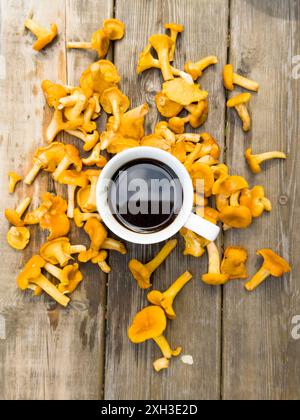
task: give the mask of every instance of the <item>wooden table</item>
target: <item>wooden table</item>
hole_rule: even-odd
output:
[[[229,232],[221,237],[221,247],[233,244],[247,246],[250,255],[249,270],[251,276],[259,266],[261,260],[254,254],[258,248],[272,247],[293,264],[293,273],[283,279],[270,279],[251,295],[246,292],[242,282],[236,281],[215,289],[201,283],[200,277],[207,269],[206,257],[199,259],[182,257],[183,242],[154,276],[155,288],[164,289],[187,268],[195,277],[176,300],[177,319],[169,323],[167,336],[173,346],[182,345],[184,354],[193,355],[195,365],[189,366],[174,358],[169,369],[159,374],[153,372],[152,363],[160,354],[152,341],[136,346],[127,339],[127,328],[135,313],[146,305],[145,292],[138,289],[127,269],[128,260],[134,257],[147,262],[161,246],[147,247],[128,245],[129,253],[126,258],[111,253],[109,261],[113,269],[108,278],[89,264],[84,267],[85,280],[73,297],[71,306],[65,311],[46,298],[35,298],[16,289],[15,279],[19,270],[45,239],[47,235],[33,228],[31,243],[24,253],[14,252],[6,243],[7,222],[1,219],[0,323],[0,399],[300,399],[300,341],[292,337],[293,322],[300,313],[300,281],[299,274],[300,166],[298,162],[300,99],[300,71],[296,64],[300,62],[300,2],[296,0],[1,0],[0,90],[1,94],[0,139],[1,215],[5,207],[12,207],[26,194],[33,194],[33,209],[38,205],[41,193],[47,191],[62,193],[63,189],[54,184],[46,174],[41,174],[32,187],[19,185],[14,196],[7,195],[7,172],[14,169],[23,174],[29,169],[31,156],[36,147],[45,144],[44,133],[53,112],[46,107],[40,85],[43,78],[76,85],[81,73],[96,57],[93,53],[66,49],[66,40],[89,40],[91,33],[100,26],[103,19],[114,16],[126,23],[126,38],[116,44],[109,54],[122,76],[121,88],[131,99],[132,106],[137,106],[147,101],[152,108],[145,127],[149,133],[159,118],[155,108],[154,97],[161,85],[160,73],[154,69],[138,77],[135,72],[138,56],[152,33],[163,32],[163,24],[173,20],[185,24],[186,30],[179,40],[175,64],[181,68],[187,59],[196,60],[206,55],[217,54],[220,63],[205,73],[200,83],[210,92],[210,115],[204,129],[217,138],[223,148],[223,157],[234,173],[246,176],[252,185],[263,184],[274,207],[273,212],[255,221],[250,230]],[[261,83],[261,92],[252,99],[253,130],[245,136],[234,112],[226,111],[226,99],[221,79],[222,67],[227,62],[233,63],[236,69]],[[47,26],[55,21],[59,28],[59,38],[41,54],[32,51],[33,37],[24,31],[23,22],[31,11],[38,22]],[[256,153],[277,149],[286,151],[289,156],[287,162],[271,162],[259,176],[250,175],[243,157],[246,146],[252,146]],[[86,242],[86,235],[72,228],[72,243]],[[64,135],[65,142],[75,141]]]

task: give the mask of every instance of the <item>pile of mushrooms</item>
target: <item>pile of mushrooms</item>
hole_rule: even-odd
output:
[[[208,56],[194,63],[189,60],[181,71],[174,64],[177,37],[185,30],[182,25],[171,23],[164,25],[169,34],[153,34],[138,59],[137,74],[153,68],[160,70],[163,78],[162,89],[156,94],[155,101],[159,112],[164,119],[155,126],[153,133],[145,134],[145,118],[149,110],[148,103],[130,109],[130,99],[120,90],[119,83],[121,79],[114,64],[105,58],[111,41],[122,39],[125,32],[125,25],[117,19],[104,20],[102,27],[93,34],[90,42],[69,42],[66,47],[91,49],[97,52],[99,60],[91,64],[81,75],[78,86],[67,86],[47,80],[42,81],[41,87],[48,105],[54,112],[46,133],[48,145],[38,148],[33,154],[31,168],[24,177],[9,171],[9,193],[13,195],[20,184],[31,185],[42,171],[48,173],[54,182],[66,186],[65,198],[47,192],[42,193],[40,203],[36,208],[29,208],[32,200],[30,196],[23,198],[15,209],[5,209],[5,216],[10,225],[7,235],[8,244],[16,250],[23,250],[30,242],[30,226],[37,225],[48,232],[47,240],[25,265],[17,279],[20,290],[30,290],[36,296],[46,293],[62,306],[67,306],[71,295],[83,280],[80,265],[90,262],[107,274],[113,269],[107,263],[109,250],[125,255],[127,251],[124,244],[110,237],[96,209],[96,186],[101,170],[106,164],[110,154],[115,154],[132,147],[147,146],[160,148],[175,156],[189,172],[194,186],[194,212],[213,223],[222,223],[224,230],[249,228],[255,219],[272,210],[272,204],[265,194],[264,186],[255,185],[252,189],[245,178],[231,174],[230,168],[220,161],[221,147],[210,133],[186,132],[187,123],[195,130],[204,124],[209,114],[208,92],[201,89],[197,81],[208,67],[219,63],[216,56]],[[147,299],[151,305],[145,308],[136,315],[128,331],[129,339],[134,343],[141,343],[152,338],[162,351],[162,357],[152,363],[156,371],[167,368],[171,358],[180,354],[182,348],[172,350],[163,334],[167,326],[167,319],[175,320],[174,299],[193,276],[186,271],[165,291],[153,290],[148,292]],[[247,250],[240,246],[229,246],[222,256],[216,243],[210,242],[184,227],[180,232],[185,245],[183,253],[199,259],[207,252],[209,261],[207,273],[202,275],[202,281],[209,286],[219,286],[236,279],[247,279]],[[146,263],[134,259],[129,262],[129,270],[141,289],[150,289],[152,275],[177,246],[177,239],[167,242],[154,258]],[[262,268],[245,286],[246,290],[253,291],[269,276],[280,277],[291,270],[289,264],[272,250],[264,249],[257,252],[265,259]],[[226,65],[223,72],[224,87],[232,92],[236,85],[256,93],[260,88],[257,83],[234,72],[233,65]],[[229,99],[227,106],[236,109],[246,131],[250,130],[251,120],[247,105],[251,99],[251,93],[241,93]],[[253,174],[260,173],[262,163],[271,159],[286,159],[286,154],[276,151],[253,155],[251,149],[246,149],[245,158]],[[38,37],[34,49],[41,50],[57,36],[57,25],[51,25],[51,30],[47,31],[28,19],[24,25]],[[71,245],[68,235],[72,224],[85,232],[88,245]],[[97,128],[97,120],[103,110],[108,116],[105,131],[100,133]],[[62,131],[71,135],[78,146],[63,143],[58,136]],[[204,187],[200,192],[199,183]]]

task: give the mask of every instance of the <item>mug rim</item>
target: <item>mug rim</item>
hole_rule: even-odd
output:
[[[177,234],[186,223],[192,211],[194,191],[191,178],[187,170],[179,160],[169,153],[161,149],[145,146],[140,146],[125,150],[114,156],[105,166],[102,170],[97,183],[96,192],[96,199],[97,209],[103,222],[108,228],[112,232],[122,239],[137,244],[153,244],[162,242]],[[111,180],[117,171],[123,166],[129,162],[138,159],[152,159],[160,161],[170,167],[178,177],[183,189],[183,202],[179,213],[173,222],[168,226],[160,231],[152,233],[140,233],[134,232],[120,224],[116,218],[112,214],[108,201],[108,197],[107,180]]]

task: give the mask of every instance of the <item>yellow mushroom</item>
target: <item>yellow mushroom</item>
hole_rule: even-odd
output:
[[[184,26],[180,24],[172,23],[168,23],[164,25],[165,29],[171,30],[170,31],[170,37],[173,42],[173,44],[171,47],[169,54],[169,60],[171,63],[174,59],[177,38],[179,33],[182,33],[184,30]]]
[[[21,181],[22,179],[21,175],[20,177],[16,172],[10,172],[8,173],[9,179],[9,193],[12,194],[14,193],[17,183]]]
[[[65,266],[63,269],[61,269],[54,265],[50,263],[46,262],[44,266],[44,268],[47,272],[60,281],[60,282],[63,286],[67,286],[71,283],[76,283],[77,286],[83,279],[82,273],[80,272],[78,264],[70,265]]]
[[[75,198],[75,192],[77,187],[85,188],[88,184],[88,178],[85,172],[79,172],[72,170],[64,170],[59,176],[57,180],[59,183],[64,184],[68,186],[68,205],[67,216],[72,219],[74,214]]]
[[[224,67],[223,74],[224,85],[227,90],[233,91],[234,89],[234,85],[237,85],[251,91],[258,92],[258,91],[260,87],[258,83],[235,73],[234,70],[233,65],[229,64]]]
[[[169,99],[164,93],[160,92],[158,92],[155,97],[156,107],[157,105],[158,110],[163,117],[170,118],[175,117],[182,111],[183,107],[182,105],[175,102]]]
[[[86,247],[83,245],[71,245],[70,240],[66,237],[62,237],[50,241],[43,244],[39,251],[42,258],[46,261],[50,263],[55,265],[59,264],[62,267],[64,267],[72,257],[73,254],[78,254],[82,252],[86,251]]]
[[[5,209],[5,216],[9,223],[17,227],[22,227],[24,226],[24,222],[22,219],[22,217],[25,212],[29,206],[31,202],[31,198],[29,197],[24,198],[15,210],[9,209]]]
[[[99,134],[97,130],[96,130],[91,133],[90,134],[85,132],[84,130],[80,128],[81,129],[75,130],[65,130],[67,133],[83,141],[84,143],[83,150],[85,151],[89,151],[94,148],[97,143],[99,139]]]
[[[50,30],[48,30],[39,25],[31,19],[27,19],[25,22],[25,27],[28,29],[35,35],[37,39],[33,46],[33,50],[39,51],[52,42],[55,37],[56,37],[58,32],[57,25],[55,24],[51,24],[50,26]]]
[[[163,78],[166,81],[174,79],[173,73],[171,67],[169,59],[169,55],[174,44],[174,42],[169,36],[161,34],[156,34],[158,35],[153,35],[149,38],[149,42],[154,49],[157,53],[160,66],[162,72]]]
[[[252,95],[248,93],[244,93],[236,96],[227,101],[227,107],[230,108],[235,108],[240,118],[243,123],[243,130],[246,132],[250,130],[251,126],[251,120],[250,115],[248,109],[246,105],[251,99]]]
[[[264,188],[261,186],[255,186],[252,190],[246,189],[243,190],[240,197],[240,204],[247,207],[251,210],[253,218],[260,217],[264,211],[270,212],[272,209],[272,205],[269,199],[266,198]]]
[[[261,166],[261,164],[267,161],[274,159],[285,159],[288,157],[285,153],[277,151],[268,152],[260,154],[254,155],[252,155],[252,151],[251,148],[248,148],[245,153],[245,157],[249,167],[254,174],[258,174],[262,171]]]
[[[174,249],[177,245],[177,240],[173,239],[168,241],[157,255],[150,261],[146,264],[143,264],[136,259],[132,259],[129,263],[129,269],[131,273],[137,282],[140,288],[145,289],[151,287],[150,278],[153,273],[164,261]]]
[[[102,155],[101,154],[101,144],[99,141],[94,147],[91,153],[87,158],[83,158],[82,161],[82,163],[86,166],[96,166],[100,168],[103,168],[107,163],[107,159]]]
[[[105,112],[109,114],[113,114],[114,118],[114,123],[112,129],[115,133],[119,129],[121,121],[121,115],[125,113],[128,109],[130,105],[129,97],[125,96],[118,88],[114,87],[106,90],[103,93],[100,100],[102,106]]]
[[[185,242],[185,248],[183,254],[186,255],[190,255],[194,257],[201,257],[205,252],[205,248],[209,242],[205,239],[190,230],[186,229],[187,228],[182,228],[180,231],[181,236],[184,238]]]
[[[56,169],[53,173],[52,176],[55,181],[59,181],[58,180],[62,173],[66,170],[72,165],[73,165],[78,173],[82,170],[82,162],[79,153],[78,149],[74,146],[70,144],[66,144],[68,145],[65,145],[65,154],[63,158],[58,165]]]
[[[185,65],[184,69],[186,73],[190,74],[193,78],[193,80],[196,80],[203,75],[203,71],[209,67],[211,65],[217,64],[218,60],[216,56],[209,56],[204,58],[199,61],[194,63],[190,61],[188,61]]]
[[[163,369],[167,369],[169,366],[169,359],[163,357],[158,359],[153,362],[153,367],[156,372],[160,372]]]
[[[107,264],[106,260],[108,256],[108,255],[107,251],[101,250],[98,255],[92,258],[91,260],[93,264],[98,264],[98,265],[101,270],[102,271],[107,274],[111,272],[111,267]]]
[[[174,78],[176,79],[167,81],[163,84],[163,88],[162,92],[171,100],[184,106],[187,106],[195,102],[199,102],[203,100],[207,99],[208,92],[201,90],[199,85],[195,84],[191,85],[185,80],[181,78]]]
[[[61,131],[72,130],[79,128],[82,124],[83,120],[80,117],[74,120],[65,122],[63,119],[63,114],[61,110],[57,109],[55,109],[52,119],[46,131],[46,138],[49,143],[51,143]]]
[[[119,40],[123,38],[125,33],[125,24],[118,19],[112,18],[104,20],[103,25],[103,29],[104,31],[107,35],[110,40],[113,41]]]
[[[176,315],[173,306],[173,302],[178,293],[180,292],[187,282],[191,280],[193,276],[189,272],[185,272],[163,293],[157,290],[154,290],[148,293],[147,298],[149,302],[155,305],[160,306],[163,308],[166,314],[169,319],[175,319]]]
[[[25,249],[29,242],[30,238],[30,231],[25,227],[18,227],[12,226],[9,230],[7,234],[7,241],[9,245],[13,248],[17,250],[21,250]]]
[[[223,259],[221,265],[221,273],[228,275],[230,280],[237,279],[244,279],[248,277],[246,266],[246,263],[248,258],[248,254],[245,248],[235,246],[231,246],[226,248]]]
[[[75,208],[74,211],[73,218],[74,216],[74,221],[77,227],[83,227],[84,223],[90,219],[92,218],[96,218],[101,221],[100,215],[96,213],[87,213],[79,212],[81,211],[77,208]]]
[[[106,238],[102,245],[101,244],[101,249],[106,250],[110,250],[118,252],[122,255],[126,255],[127,254],[127,250],[125,245],[121,242],[112,238]]]
[[[62,98],[66,97],[68,93],[68,90],[63,86],[59,84],[56,84],[48,80],[43,80],[41,86],[47,102],[49,106],[54,108],[57,109],[60,104],[59,100]]]
[[[215,243],[214,242],[210,242],[207,246],[207,250],[209,259],[209,266],[208,273],[203,275],[202,277],[202,281],[207,284],[215,286],[218,285],[222,285],[228,282],[229,278],[230,277],[226,274],[221,274],[220,269],[220,257],[218,249]]]
[[[107,55],[110,44],[110,40],[107,31],[106,31],[102,28],[100,28],[92,34],[92,37],[90,42],[68,42],[67,44],[67,48],[70,49],[82,49],[95,50],[100,58],[104,58]]]

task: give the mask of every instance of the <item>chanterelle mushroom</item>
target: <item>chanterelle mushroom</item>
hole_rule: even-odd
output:
[[[82,124],[82,118],[78,118],[74,120],[70,121],[64,121],[63,118],[63,114],[61,110],[57,109],[55,109],[52,119],[46,131],[46,137],[49,143],[51,143],[61,131],[72,130],[79,128]]]
[[[38,221],[40,225],[41,229],[49,230],[50,234],[47,240],[57,239],[55,238],[66,236],[70,229],[70,222],[66,214],[67,208],[67,204],[65,200],[58,196],[55,196],[48,192],[42,195],[42,202],[46,202],[47,204],[44,211],[42,211],[40,217]],[[48,203],[51,203],[49,207]]]
[[[25,227],[18,227],[12,226],[9,230],[7,234],[7,241],[9,245],[13,248],[18,250],[22,250],[25,249],[29,242],[30,238],[30,231]]]
[[[233,65],[229,64],[224,67],[223,74],[224,85],[227,90],[233,91],[234,89],[234,85],[237,85],[249,90],[256,92],[258,92],[258,91],[260,87],[258,83],[249,79],[246,78],[238,74],[234,73],[234,70]]]
[[[91,153],[87,158],[83,158],[82,161],[83,165],[88,166],[96,166],[100,168],[103,168],[107,163],[107,159],[102,155],[101,154],[101,143],[97,143],[93,149]]]
[[[55,181],[58,181],[60,175],[72,165],[74,165],[75,168],[77,172],[80,172],[82,168],[82,162],[79,153],[78,149],[74,146],[70,144],[66,144],[68,145],[65,145],[65,153],[63,158],[58,165],[56,169],[53,173],[52,176]]]
[[[106,260],[108,255],[107,251],[101,250],[98,255],[92,258],[91,260],[93,264],[98,264],[98,265],[101,270],[102,271],[107,274],[110,273],[111,269],[111,267],[107,264]]]
[[[156,34],[158,35],[153,35],[149,38],[149,42],[154,49],[155,49],[157,53],[160,66],[164,80],[166,81],[170,80],[174,78],[169,59],[169,55],[174,44],[174,42],[169,36],[162,34]]]
[[[166,316],[162,308],[155,306],[148,306],[136,314],[136,315],[132,323],[128,330],[128,336],[131,341],[136,344],[141,343],[149,339],[153,339],[159,347],[162,352],[163,356],[167,359],[169,359],[173,356],[177,356],[181,353],[181,348],[177,348],[174,352],[170,347],[166,339],[163,335],[167,325]]]
[[[286,260],[285,260],[270,249],[262,249],[257,251],[257,255],[263,256],[264,262],[261,268],[258,272],[245,286],[248,291],[252,291],[258,287],[264,280],[270,276],[276,277],[280,277],[287,273],[291,272],[291,267]]]
[[[252,190],[246,189],[242,191],[240,198],[240,204],[247,207],[251,210],[253,218],[260,217],[264,211],[270,212],[272,209],[272,205],[269,199],[266,198],[264,188],[261,186],[255,186]]]
[[[175,117],[182,111],[183,107],[182,105],[175,102],[169,99],[164,93],[160,92],[158,92],[155,97],[156,107],[157,105],[158,110],[163,117],[170,118]]]
[[[20,177],[16,172],[10,172],[8,173],[9,179],[9,193],[12,194],[14,193],[17,183],[21,181],[22,179],[21,175]]]
[[[15,210],[9,209],[5,209],[5,216],[9,223],[17,227],[20,227],[24,226],[24,221],[21,219],[31,202],[31,198],[29,197],[24,198]]]
[[[157,290],[154,290],[148,293],[147,298],[149,302],[155,305],[160,306],[164,309],[168,318],[171,319],[175,319],[176,315],[173,306],[173,302],[178,293],[182,290],[186,283],[192,279],[192,275],[188,272],[185,272],[163,293]]]
[[[83,227],[84,223],[90,219],[92,218],[96,218],[101,221],[100,216],[100,215],[96,213],[83,213],[77,208],[75,208],[74,211],[74,221],[77,227]]]
[[[285,153],[277,151],[268,152],[260,154],[254,155],[252,155],[252,151],[251,148],[248,148],[245,153],[245,157],[251,171],[255,174],[259,174],[262,170],[260,165],[266,161],[274,159],[286,159],[287,157]]]
[[[101,222],[96,218],[91,218],[85,223],[84,230],[88,235],[90,239],[91,243],[90,245],[90,249],[86,251],[79,254],[79,261],[84,262],[88,261],[93,258],[97,256],[102,245],[107,237],[107,232],[105,228]]]
[[[63,86],[59,84],[56,84],[48,80],[43,80],[41,86],[47,102],[49,106],[54,108],[57,109],[60,103],[59,100],[64,97],[66,97],[68,93],[67,89]]]
[[[221,273],[229,276],[229,280],[236,279],[243,279],[248,278],[247,270],[245,265],[248,258],[248,254],[245,248],[233,246],[231,247],[227,247],[225,251],[223,260],[221,264]]]
[[[166,29],[170,30],[170,37],[173,42],[173,44],[171,47],[169,54],[169,60],[171,63],[174,59],[177,38],[179,33],[182,33],[184,30],[184,26],[180,24],[172,23],[168,23],[164,25]]]
[[[202,281],[210,285],[221,285],[225,284],[229,280],[229,276],[226,274],[221,274],[220,267],[220,257],[218,249],[215,243],[213,242],[212,242],[207,245],[207,249],[209,258],[209,268],[208,273],[203,275],[202,277]]]
[[[62,267],[64,267],[72,257],[73,254],[78,254],[78,253],[86,251],[86,247],[82,245],[71,245],[70,240],[66,237],[61,237],[45,243],[40,249],[40,254],[44,260],[54,265],[58,264]]]
[[[150,278],[153,273],[163,262],[173,250],[177,246],[177,241],[178,240],[174,239],[167,242],[161,250],[156,256],[156,257],[146,264],[142,264],[142,263],[135,259],[131,260],[129,263],[129,268],[133,276],[137,282],[140,288],[145,289],[151,287]]]
[[[58,32],[57,25],[55,24],[51,24],[50,29],[51,30],[48,30],[42,27],[36,23],[31,19],[27,19],[25,22],[25,27],[28,29],[35,35],[37,39],[33,46],[33,50],[39,51],[52,42],[55,37],[56,37]]]
[[[248,109],[246,105],[251,99],[252,95],[248,93],[244,93],[236,96],[227,101],[227,107],[230,108],[235,108],[240,118],[243,123],[243,130],[246,132],[250,130],[251,126],[251,120],[250,115]]]
[[[67,286],[72,283],[72,292],[83,279],[83,276],[79,269],[79,265],[77,263],[73,265],[68,265],[61,269],[54,265],[50,263],[45,263],[44,268],[46,271],[60,281],[61,286]],[[70,293],[71,292],[67,292],[64,290],[60,290],[63,294]],[[75,288],[74,284],[76,284]]]
[[[68,206],[67,215],[69,218],[73,218],[75,202],[75,192],[77,187],[86,187],[88,184],[88,179],[85,173],[86,172],[79,172],[72,170],[64,170],[57,179],[59,183],[68,185]]]
[[[120,126],[121,119],[121,115],[125,113],[128,109],[130,105],[129,97],[125,96],[118,88],[114,87],[106,90],[103,93],[100,100],[102,106],[105,112],[109,114],[113,114],[114,118],[114,123],[112,128],[112,132],[113,131],[117,132]]]
[[[109,40],[108,33],[102,28],[100,28],[92,34],[92,37],[90,42],[68,42],[67,44],[67,48],[70,49],[74,48],[77,49],[84,49],[95,50],[100,58],[104,58],[107,55],[110,43],[110,38]]]
[[[207,246],[208,242],[208,241],[198,235],[190,230],[186,229],[187,228],[182,228],[180,231],[181,236],[184,238],[185,242],[185,248],[183,254],[186,255],[190,255],[194,257],[201,257],[205,252],[205,247]]]
[[[206,99],[209,94],[205,91],[201,91],[200,86],[196,84],[191,85],[182,78],[176,78],[173,80],[169,80],[163,84],[163,93],[171,100],[184,106],[189,105],[194,102],[198,102]]]
[[[198,78],[202,76],[204,70],[210,66],[218,63],[218,60],[216,56],[208,56],[195,63],[194,63],[190,61],[185,64],[184,70],[193,77],[193,80],[197,80]]]
[[[36,255],[29,260],[19,275],[17,279],[17,283],[18,287],[22,290],[26,290],[32,284],[38,286],[42,289],[55,300],[60,304],[65,307],[69,304],[70,299],[62,294],[53,283],[49,280],[42,274],[41,270],[45,265],[45,261],[40,256]]]
[[[107,35],[110,40],[113,41],[119,40],[123,38],[125,33],[125,24],[118,19],[113,18],[104,20],[103,25],[103,29]]]

